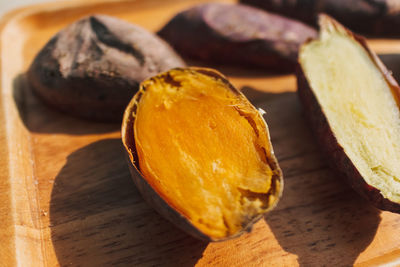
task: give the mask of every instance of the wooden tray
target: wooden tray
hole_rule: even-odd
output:
[[[136,23],[154,31],[160,27],[176,12],[199,1],[163,0],[113,1],[86,1],[82,0],[32,6],[9,13],[1,22],[1,52],[0,151],[0,233],[1,239],[0,266],[126,266],[190,266],[194,265],[245,266],[347,266],[355,264],[371,266],[387,263],[400,265],[400,216],[378,210],[367,204],[327,167],[302,116],[295,90],[295,78],[291,76],[270,76],[262,72],[242,72],[232,69],[220,68],[238,88],[242,88],[255,105],[266,110],[274,147],[285,176],[285,191],[278,207],[263,220],[256,224],[252,232],[234,240],[220,243],[204,243],[190,237],[162,218],[144,203],[131,180],[123,154],[118,125],[93,123],[69,117],[47,108],[32,95],[24,74],[34,56],[53,34],[64,26],[85,15],[93,13],[105,13]],[[400,40],[371,40],[372,47],[379,52],[394,53],[400,52]],[[385,55],[386,60],[393,60],[394,56]]]

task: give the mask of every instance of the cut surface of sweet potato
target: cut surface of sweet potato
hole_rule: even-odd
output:
[[[380,63],[372,53],[350,32],[327,16],[320,16],[321,29],[320,38],[304,45],[301,49],[299,57],[299,63],[311,89],[321,108],[338,143],[367,184],[379,190],[383,197],[395,203],[400,203],[400,115],[398,101],[398,87],[393,87],[385,74],[381,69]]]
[[[266,126],[260,114],[242,94],[230,87],[223,81],[200,71],[175,69],[162,76],[147,81],[142,84],[143,91],[137,106],[134,128],[135,143],[139,161],[140,171],[147,181],[169,205],[178,211],[202,232],[215,239],[233,235],[242,230],[250,221],[264,213],[277,201],[276,189],[279,182],[276,177],[281,175],[276,163],[271,158],[272,151]]]

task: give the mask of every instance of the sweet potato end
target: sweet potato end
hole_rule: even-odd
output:
[[[309,42],[302,46],[299,56],[299,62],[304,81],[299,83],[299,92],[308,116],[315,117],[317,113],[305,105],[312,105],[309,100],[316,101],[324,119],[311,119],[318,129],[314,129],[328,156],[334,162],[335,168],[342,168],[353,187],[378,207],[396,212],[400,212],[400,145],[400,114],[398,102],[399,88],[375,54],[369,50],[362,38],[353,34],[348,30],[328,16],[324,15],[320,17],[321,30],[319,39]],[[311,90],[311,94],[307,94],[307,89]],[[328,127],[323,126],[326,122]]]

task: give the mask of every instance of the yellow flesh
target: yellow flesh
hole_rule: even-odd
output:
[[[265,211],[273,197],[267,195],[270,189],[273,172],[266,161],[266,154],[261,148],[263,145],[269,154],[270,148],[265,146],[268,138],[265,127],[257,111],[241,96],[234,94],[221,82],[201,74],[185,74],[176,70],[173,78],[182,85],[178,88],[160,79],[147,82],[144,93],[138,106],[134,129],[136,146],[138,154],[140,170],[145,178],[164,198],[172,206],[179,211],[204,233],[215,238],[228,236],[238,232],[252,218]],[[237,107],[243,113],[253,118],[257,125],[258,137],[247,119],[239,114]]]
[[[400,117],[399,108],[386,81],[365,50],[360,44],[343,33],[325,31],[322,35],[320,40],[314,41],[304,46],[300,54],[300,62],[310,85],[320,104],[338,141],[367,183],[379,189],[383,196],[395,202],[400,202]]]

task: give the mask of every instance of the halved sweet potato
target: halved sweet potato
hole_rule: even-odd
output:
[[[379,36],[400,36],[398,29],[400,25],[400,6],[398,1],[386,0],[296,0],[286,1],[288,0],[240,0],[241,3],[248,4],[262,9],[305,22],[311,25],[317,25],[317,17],[319,13],[324,13],[328,14],[336,19],[352,30],[364,34]]]
[[[316,30],[300,22],[263,11],[249,6],[237,4],[208,3],[198,5],[183,11],[178,14],[161,29],[158,34],[172,45],[182,55],[207,62],[242,66],[267,68],[273,71],[294,71],[296,65],[299,46],[307,39],[316,36]]]
[[[28,72],[28,78],[35,93],[47,104],[64,112],[84,118],[105,121],[121,121],[123,113],[129,101],[138,90],[140,82],[160,72],[185,65],[183,61],[166,42],[155,35],[140,27],[109,16],[101,15],[93,15],[82,19],[68,26],[56,34],[42,49],[35,58]]]
[[[400,88],[387,69],[374,53],[370,50],[362,37],[355,35],[330,17],[321,14],[320,19],[320,38],[302,45],[299,55],[298,91],[306,114],[310,121],[316,137],[327,155],[328,159],[333,166],[346,177],[351,186],[378,208],[395,212],[400,212],[400,111],[399,106]]]
[[[211,69],[199,68],[188,68],[184,69],[174,69],[156,76],[143,82],[139,91],[134,97],[125,111],[122,129],[122,139],[129,158],[129,164],[134,181],[144,197],[159,213],[193,236],[209,241],[219,241],[235,237],[247,230],[277,204],[283,188],[282,174],[274,155],[265,121],[260,114],[240,92],[236,89],[219,73]]]

